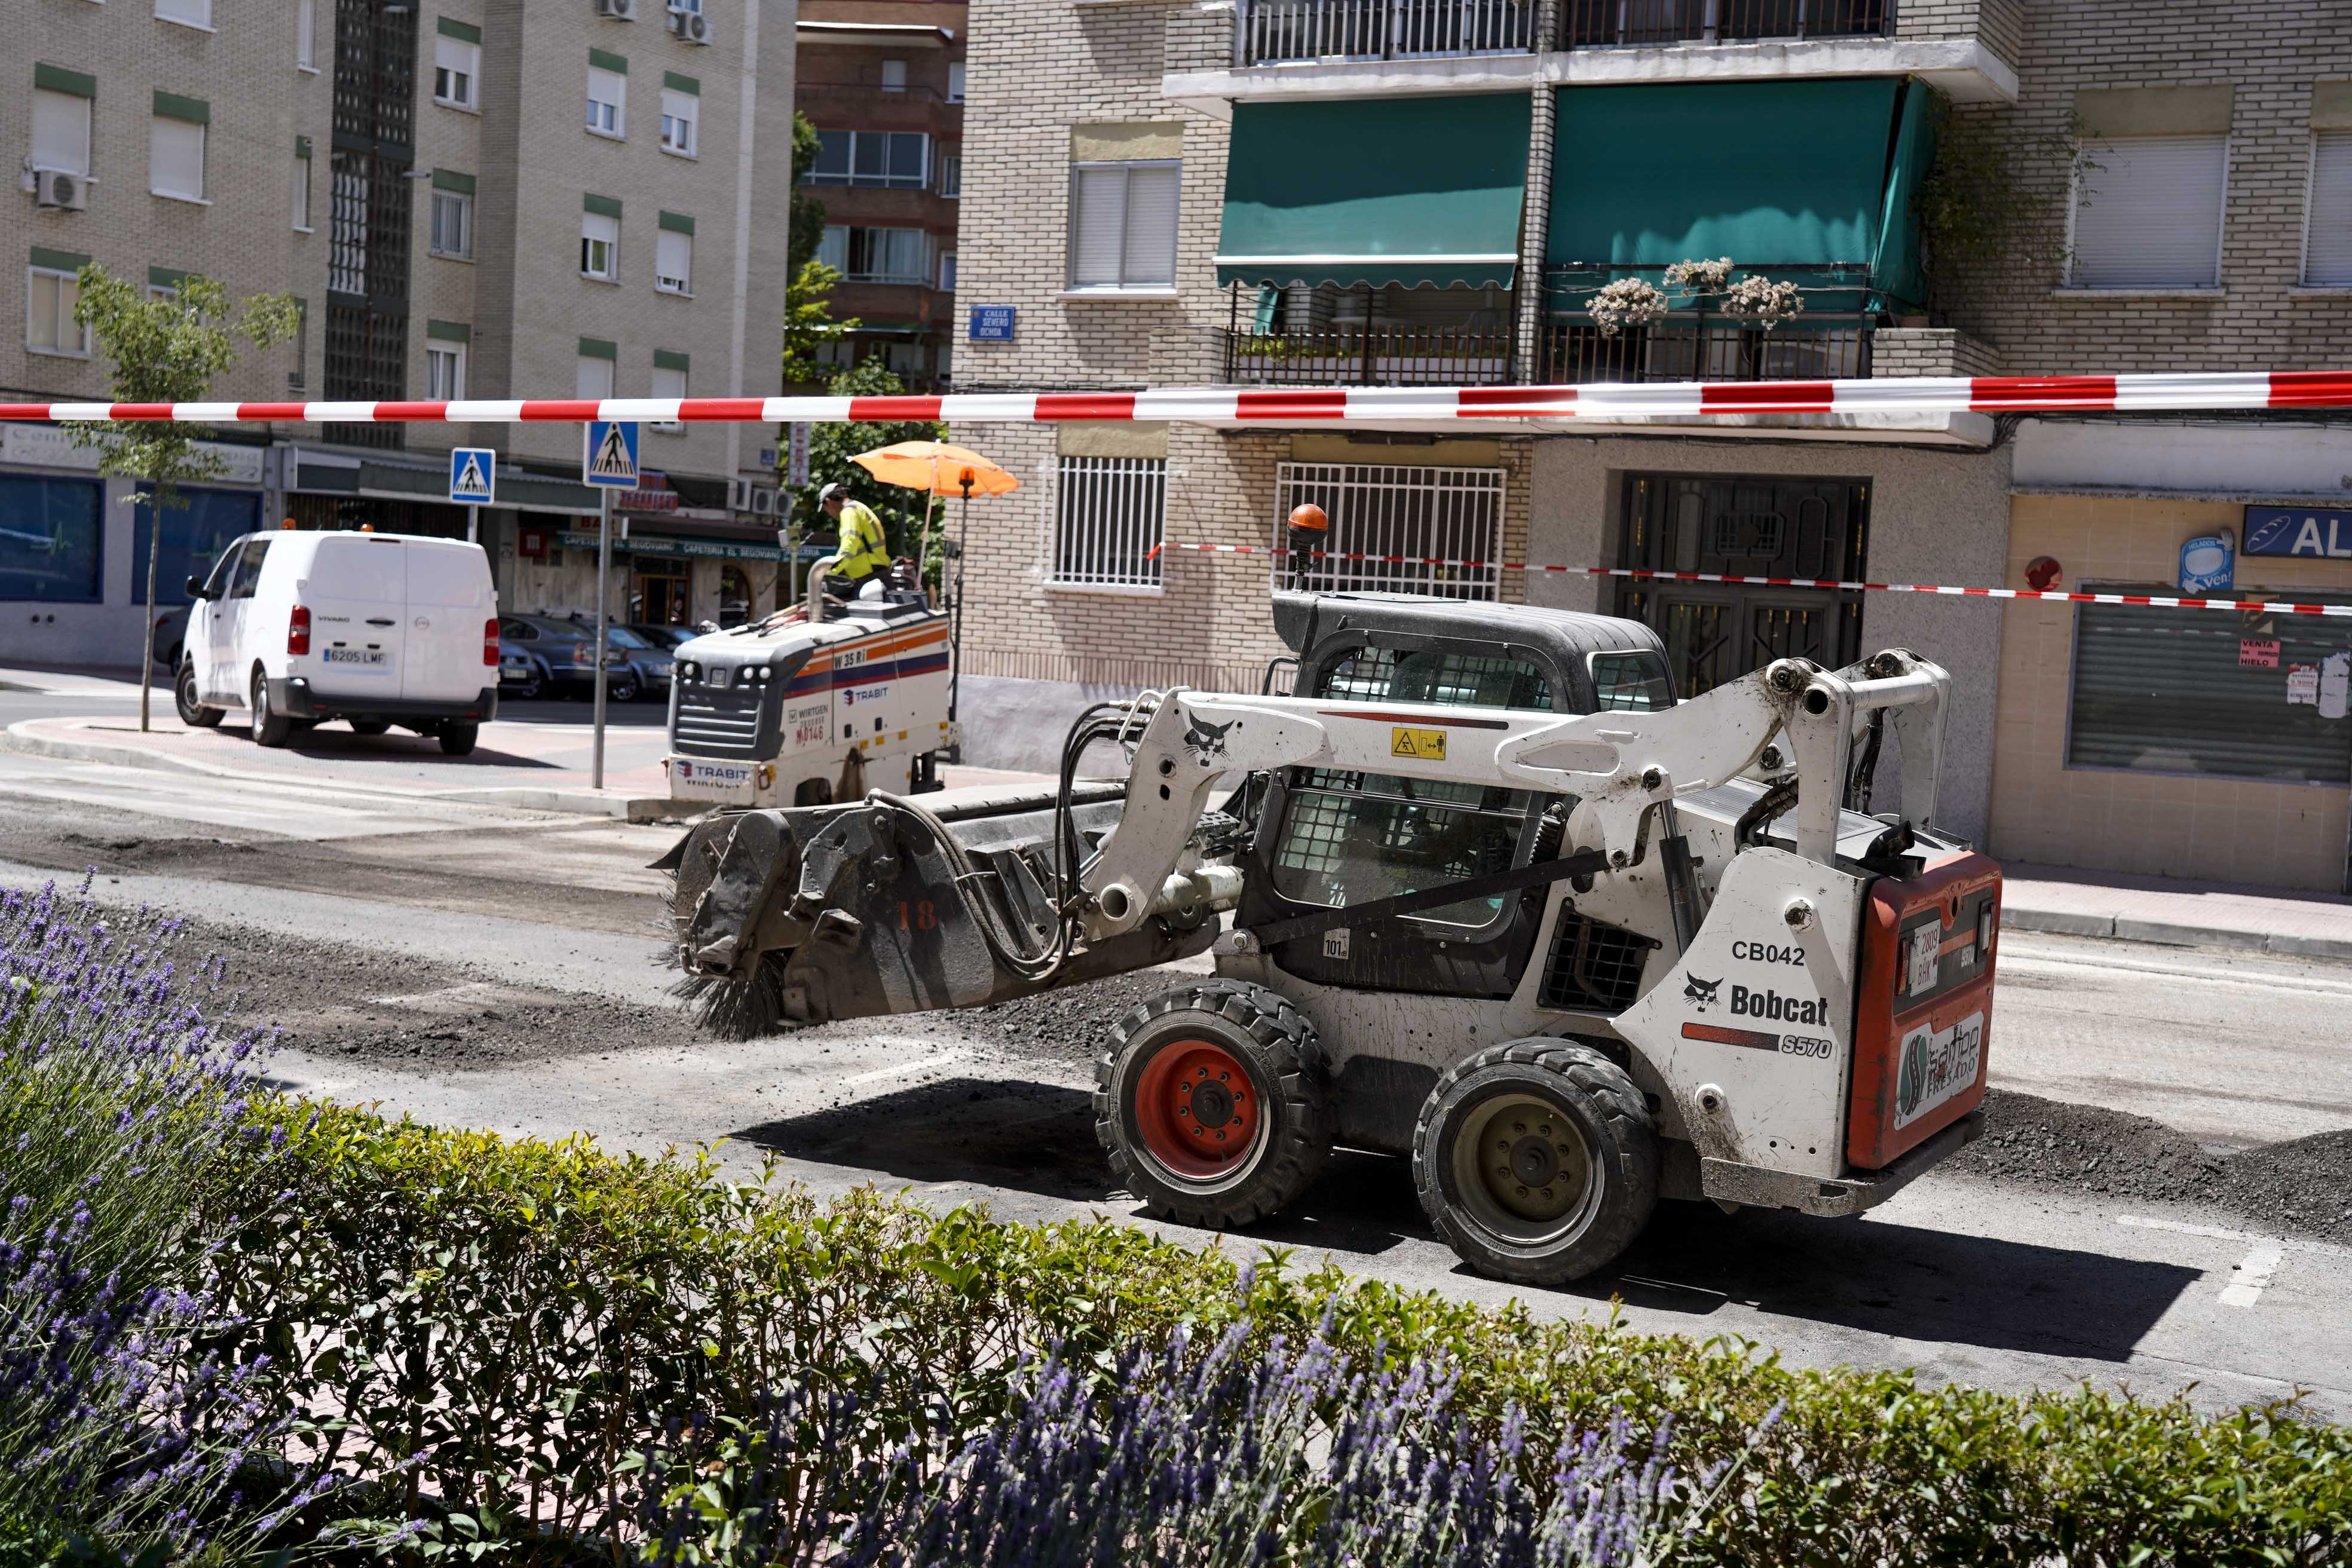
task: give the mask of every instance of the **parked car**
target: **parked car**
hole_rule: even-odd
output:
[[[625,629],[643,638],[655,648],[667,651],[672,650],[710,628],[653,623],[629,623]]]
[[[206,577],[186,580],[194,605],[174,689],[180,716],[189,726],[216,726],[229,710],[243,710],[257,745],[282,746],[296,727],[342,719],[362,734],[381,734],[395,724],[438,739],[445,752],[463,756],[475,749],[479,725],[495,715],[500,656],[494,590],[487,555],[478,544],[437,538],[349,531],[282,531],[250,534],[232,542]]]
[[[176,671],[181,664],[186,629],[193,606],[184,605],[159,609],[156,618],[153,645],[153,659],[157,668]]]
[[[500,618],[501,641],[513,643],[536,660],[551,690],[570,697],[590,696],[593,690],[593,624],[583,619],[541,616],[513,616]],[[657,649],[623,626],[607,626],[608,643],[605,662],[608,700],[625,702],[649,696],[666,699],[675,663],[666,649]]]
[[[529,647],[504,636],[502,621],[499,668],[500,693],[524,700],[537,699],[549,689],[553,682],[539,655]]]

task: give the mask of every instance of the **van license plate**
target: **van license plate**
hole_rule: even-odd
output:
[[[331,646],[323,652],[323,659],[326,664],[356,666],[365,668],[382,668],[389,664],[389,653],[382,649],[355,649]]]

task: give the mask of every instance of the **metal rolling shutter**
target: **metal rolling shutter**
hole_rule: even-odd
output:
[[[2218,285],[2228,138],[2218,133],[2135,137],[2085,142],[2075,202],[2070,281],[2075,287],[2209,287]]]

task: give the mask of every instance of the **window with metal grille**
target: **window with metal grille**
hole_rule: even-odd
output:
[[[1325,592],[1354,590],[1398,591],[1473,599],[1497,598],[1505,477],[1500,468],[1285,462],[1277,469],[1275,586]],[[1321,559],[1293,563],[1281,524],[1299,504],[1320,506],[1329,522]]]
[[[1058,459],[1051,582],[1058,585],[1159,589],[1162,581],[1160,560],[1154,555],[1163,538],[1167,467],[1163,458],[1064,456]]]
[[[1638,998],[1642,973],[1649,953],[1658,945],[1654,940],[1594,920],[1569,908],[1562,908],[1537,1001],[1540,1007],[1612,1014],[1622,1012]]]
[[[2068,767],[2344,784],[2352,775],[2352,624],[2339,618],[2306,616],[2216,616],[2213,612],[2122,605],[2081,605],[2077,611],[2067,752]],[[2244,596],[2338,604],[2352,602],[2352,595],[2299,587],[2290,590],[2240,589]],[[2177,588],[2147,584],[2099,584],[2098,592],[2169,595]]]
[[[406,175],[414,163],[418,47],[415,7],[385,7],[374,0],[336,0],[332,41],[332,150],[329,180],[329,273],[324,351],[324,395],[331,400],[396,399],[404,396],[408,357],[407,314],[414,203]],[[396,448],[404,440],[404,427],[396,423],[330,425],[322,435],[336,444]]]

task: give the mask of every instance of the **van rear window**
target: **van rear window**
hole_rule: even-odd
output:
[[[407,586],[410,604],[487,609],[490,596],[490,585],[482,552],[462,544],[409,541],[403,546],[407,561]]]
[[[372,540],[365,537],[331,536],[320,539],[308,576],[310,593],[320,597],[396,603],[405,599],[404,550],[398,540]]]

